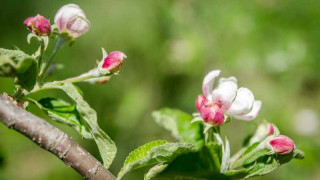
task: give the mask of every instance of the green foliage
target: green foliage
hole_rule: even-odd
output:
[[[224,179],[227,177],[220,173],[220,168],[222,152],[221,151],[221,146],[216,143],[211,142],[202,147],[201,149],[196,152],[192,152],[185,154],[181,154],[165,167],[162,167],[161,171],[154,172],[152,177],[156,177],[156,179],[173,179],[177,178],[177,179],[181,178],[188,179]]]
[[[51,98],[47,97],[49,98],[44,98],[39,100],[38,102],[33,100],[32,101],[41,109],[53,120],[54,120],[63,124],[66,124],[73,128],[84,138],[89,139],[93,139],[93,137],[90,132],[86,123],[81,117],[79,113],[76,108],[76,104],[71,104],[63,100],[55,98]]]
[[[272,171],[276,169],[281,165],[288,162],[294,158],[303,158],[303,154],[300,150],[296,150],[293,152],[289,154],[283,155],[278,155],[274,154],[267,149],[263,149],[261,150],[256,151],[252,151],[249,153],[245,154],[240,158],[236,164],[241,164],[240,169],[235,169],[230,171],[225,174],[229,175],[233,175],[230,177],[236,176],[239,178],[248,179],[246,178],[257,176],[261,176],[271,172]],[[235,166],[237,167],[232,167],[235,168],[239,168],[239,166]]]
[[[31,56],[26,54],[22,51],[18,50],[9,50],[1,48],[0,49],[0,76],[16,78],[16,82],[14,83],[21,85],[22,88],[29,90],[31,90],[34,86],[36,82],[37,74],[37,63],[35,59]]]
[[[204,140],[203,127],[198,123],[190,123],[193,118],[192,116],[179,110],[167,108],[166,108],[161,109],[161,110],[153,112],[153,116],[156,122],[167,130],[171,132],[172,136],[181,142],[186,142],[191,143],[195,145],[197,149],[199,149],[203,146],[204,142]]]
[[[97,145],[104,163],[104,165],[107,169],[110,166],[116,154],[117,150],[115,144],[111,139],[99,126],[97,122],[97,116],[95,110],[90,107],[88,103],[84,100],[79,90],[76,86],[71,83],[48,83],[43,85],[42,89],[60,89],[64,91],[73,101],[75,103],[75,107],[77,111],[82,118],[82,119],[86,122],[81,125],[87,126],[86,127],[90,132]]]
[[[174,160],[179,155],[191,152],[195,152],[196,150],[195,146],[189,143],[169,143],[165,141],[159,140],[144,145],[138,148],[129,154],[125,161],[123,168],[120,171],[117,178],[120,179],[127,173],[132,170],[146,166],[153,165],[157,164],[157,165],[170,162]],[[156,171],[150,172],[148,176],[153,176],[153,172],[154,173],[158,171]]]
[[[149,169],[149,171],[145,174],[144,179],[144,180],[148,180],[154,178],[160,173],[165,170],[168,166],[168,164],[164,163],[162,164],[158,164]]]

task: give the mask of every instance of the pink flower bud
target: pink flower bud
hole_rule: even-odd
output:
[[[216,105],[208,104],[210,105],[205,105],[201,108],[201,112],[200,113],[202,117],[206,123],[209,123],[215,126],[221,126],[224,122],[224,114],[221,108],[220,108]]]
[[[199,95],[197,99],[196,100],[196,108],[200,114],[201,110],[201,109],[204,105],[204,103],[205,105],[208,101],[204,95]]]
[[[86,33],[90,28],[90,23],[89,21],[82,10],[78,5],[74,4],[67,4],[60,8],[57,12],[55,16],[54,22],[58,27],[60,33],[67,32],[71,37],[76,38]]]
[[[119,71],[120,68],[122,64],[124,58],[127,58],[127,56],[123,53],[119,51],[113,51],[115,52],[111,52],[104,60],[103,65],[102,63],[102,68],[109,70],[112,73]]]
[[[31,32],[32,30],[32,33],[38,36],[49,36],[51,32],[51,26],[49,20],[44,17],[40,15],[38,15],[34,17],[30,17],[25,20],[24,23]]]
[[[257,128],[255,133],[250,140],[250,145],[254,143],[259,142],[263,140],[268,137],[268,136],[273,135],[275,130],[273,129],[275,128],[273,124],[266,122],[264,122],[260,124],[259,125]]]
[[[274,138],[269,141],[269,145],[272,147],[273,151],[277,154],[283,155],[284,154],[288,154],[292,152],[295,148],[295,145],[293,139],[292,141],[289,137],[282,135],[280,135]]]
[[[274,125],[270,123],[268,123],[268,132],[267,136],[269,136],[273,134],[274,134]]]

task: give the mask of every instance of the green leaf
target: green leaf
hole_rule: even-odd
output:
[[[156,177],[156,179],[216,179],[223,179],[226,177],[220,173],[220,160],[222,155],[221,146],[216,143],[210,142],[204,146],[196,152],[192,152],[181,154],[175,158],[172,162],[162,163],[157,165],[150,169],[148,173],[145,176],[145,178],[152,178]]]
[[[255,164],[255,165],[252,170],[250,170],[248,175],[244,178],[246,179],[250,177],[259,176],[261,176],[271,172],[277,168],[281,165],[277,159],[274,157],[277,155],[273,155],[271,156],[267,155],[263,157]]]
[[[71,83],[47,83],[42,86],[42,89],[60,89],[64,91],[74,102],[76,106],[76,109],[79,113],[82,118],[86,123],[88,126],[88,128],[94,139],[98,147],[99,151],[104,163],[104,166],[108,169],[112,162],[116,154],[117,150],[115,144],[112,140],[99,126],[97,122],[97,115],[94,109],[92,109],[86,101],[85,101],[80,93],[79,89]]]
[[[260,143],[261,142],[257,142],[255,143],[254,143],[248,147],[244,153],[245,154],[247,154],[256,148]]]
[[[145,166],[158,164],[161,163],[171,162],[173,160],[179,155],[191,152],[195,152],[196,150],[195,146],[193,144],[187,143],[168,143],[165,141],[158,140],[141,146],[129,154],[125,161],[123,168],[120,171],[116,179],[120,179],[128,172]]]
[[[297,159],[304,159],[305,154],[304,153],[304,152],[298,149],[295,149],[293,152],[293,157]]]
[[[80,115],[76,108],[75,104],[71,104],[67,102],[60,99],[53,98],[47,97],[49,98],[44,98],[39,100],[38,102],[33,100],[31,100],[51,118],[51,119],[56,121],[67,125],[73,128],[84,138],[89,139],[93,139],[93,137],[90,132],[88,128],[88,125],[82,120]]]
[[[149,180],[155,177],[164,170],[168,167],[168,164],[164,163],[164,164],[162,163],[160,164],[158,164],[151,168],[149,170],[147,173],[146,175],[145,173],[144,180]]]
[[[192,122],[193,117],[190,115],[179,110],[166,108],[161,109],[161,110],[153,112],[153,116],[156,122],[161,126],[172,133],[173,137],[177,139],[178,141],[183,142],[191,143],[195,145],[197,149],[199,149],[203,146],[204,142],[203,128],[202,128],[201,124],[197,123],[190,124],[191,120]]]
[[[294,150],[296,151],[289,153],[291,154],[280,155],[276,155],[276,154],[260,156],[256,161],[253,168],[251,168],[248,174],[245,178],[247,178],[257,176],[261,176],[271,172],[279,167],[284,164],[289,162],[290,161],[294,158],[297,158],[297,156],[302,157],[302,156],[304,153],[303,152],[299,150]]]
[[[231,178],[229,179],[241,179],[248,175],[249,169],[245,168],[237,170],[230,170],[223,174],[229,177]]]
[[[34,86],[36,82],[37,74],[37,63],[35,59],[31,56],[26,54],[22,51],[18,50],[9,50],[1,48],[0,49],[0,76],[8,77],[12,77],[16,78],[16,83],[20,85],[23,89],[31,90]]]
[[[263,149],[261,150],[260,150],[247,157],[244,161],[243,164],[245,166],[250,164],[257,160],[259,158],[266,155],[270,154],[270,150],[268,149]]]

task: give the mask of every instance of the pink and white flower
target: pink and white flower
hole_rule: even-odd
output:
[[[237,81],[235,77],[224,78],[220,78],[217,87],[214,89],[213,87],[215,79],[218,77],[221,71],[219,70],[215,70],[210,72],[205,76],[202,88],[204,94],[197,97],[196,103],[196,107],[204,121],[213,125],[219,126],[223,124],[225,119],[226,115],[242,120],[251,120],[255,118],[258,114],[261,107],[261,101],[255,100],[252,92],[248,88],[242,87],[238,88]]]
[[[57,25],[60,33],[66,32],[70,36],[74,38],[76,38],[86,33],[90,28],[90,23],[88,19],[86,18],[85,14],[81,8],[78,5],[74,4],[67,4],[60,8],[57,12],[54,19],[55,24]]]
[[[288,154],[295,150],[295,146],[294,141],[289,138],[289,137],[283,135],[279,135],[269,141],[269,143],[268,143],[272,150],[277,154],[283,155],[284,154]]]

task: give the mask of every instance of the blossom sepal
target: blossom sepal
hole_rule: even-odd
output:
[[[31,43],[31,39],[34,39],[38,41],[38,42],[43,44],[44,48],[44,50],[46,50],[48,46],[49,42],[49,37],[47,36],[38,36],[32,33],[29,33],[27,37],[27,41],[29,45]]]

